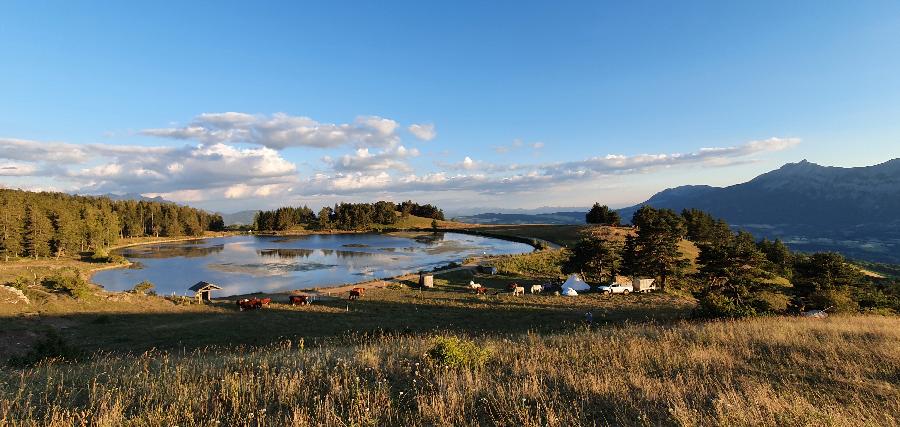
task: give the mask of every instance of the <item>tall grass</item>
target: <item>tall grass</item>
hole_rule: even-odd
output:
[[[492,355],[486,363],[449,368],[431,362],[427,354],[436,342],[433,336],[359,337],[313,348],[287,342],[258,349],[203,350],[187,354],[147,353],[133,358],[99,353],[88,361],[73,365],[48,363],[28,370],[0,370],[0,425],[265,425],[620,425],[897,425],[900,418],[900,318],[853,316],[824,319],[766,318],[705,323],[684,322],[673,325],[646,324],[600,329],[579,328],[563,334],[482,337],[475,340]]]

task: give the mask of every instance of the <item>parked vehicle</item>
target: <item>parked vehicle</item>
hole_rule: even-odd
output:
[[[655,283],[655,279],[644,279],[634,278],[632,284],[632,291],[635,292],[647,293],[652,291],[659,290]]]
[[[618,293],[627,294],[633,291],[633,287],[632,284],[614,283],[603,285],[598,287],[598,291],[602,293],[611,294]]]

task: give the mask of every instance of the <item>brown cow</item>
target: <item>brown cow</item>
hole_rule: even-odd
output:
[[[359,287],[356,288],[353,288],[350,292],[349,299],[352,300],[357,300],[362,296],[364,295],[366,289]]]
[[[309,305],[311,302],[311,297],[308,295],[291,295],[289,299],[290,304],[295,306],[299,305],[300,306]]]
[[[236,302],[238,306],[240,311],[243,311],[256,309],[260,309],[264,306],[268,306],[271,302],[271,298],[267,298],[259,299],[255,297],[250,299],[241,299]]]

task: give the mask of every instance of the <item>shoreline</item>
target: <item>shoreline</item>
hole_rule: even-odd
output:
[[[138,246],[238,236],[267,236],[271,237],[290,236],[352,234],[362,234],[371,233],[384,234],[404,232],[457,233],[497,239],[517,243],[527,244],[532,247],[534,251],[544,250],[536,242],[540,242],[552,250],[561,249],[560,245],[541,239],[503,235],[467,229],[440,229],[407,228],[403,229],[362,230],[296,231],[284,233],[249,233],[241,232],[223,233],[211,236],[196,236],[154,240],[145,242],[134,242],[109,247],[111,251]],[[358,282],[338,284],[332,287],[323,287],[301,288],[268,293],[260,292],[222,296],[218,299],[234,299],[250,295],[288,295],[309,294],[329,297],[336,293],[345,293],[354,288],[374,289],[386,287],[393,283],[417,279],[420,273],[412,273],[381,279],[369,279]],[[105,291],[111,293],[119,293],[127,291],[109,291],[99,284],[93,282],[93,277],[95,273],[107,270],[130,267],[134,263],[127,259],[122,264],[100,266],[86,272],[87,281]],[[474,269],[484,257],[479,255],[463,265],[465,258],[455,263],[460,264],[458,267],[428,272],[438,274],[464,269]]]

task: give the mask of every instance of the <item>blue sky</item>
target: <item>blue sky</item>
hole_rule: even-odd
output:
[[[0,185],[87,193],[140,192],[222,211],[292,204],[322,205],[340,200],[417,199],[455,208],[490,207],[585,206],[597,200],[617,207],[637,202],[666,187],[685,184],[730,185],[801,158],[832,166],[867,166],[900,156],[900,2],[883,2],[533,2],[343,2],[254,4],[245,2],[170,3],[92,2],[3,2],[0,15]]]

